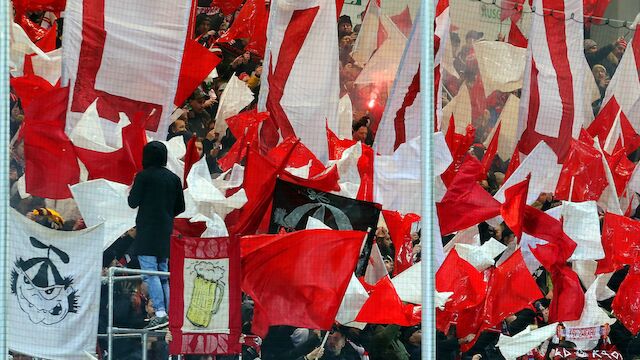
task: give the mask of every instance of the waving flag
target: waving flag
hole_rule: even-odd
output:
[[[525,72],[525,78],[520,107],[519,128],[523,131],[519,145],[520,151],[528,155],[540,141],[546,141],[562,161],[568,153],[570,144],[569,139],[578,137],[584,119],[584,93],[585,83],[584,70],[587,65],[583,51],[583,7],[582,0],[567,0],[557,1],[535,0],[533,5],[538,13],[544,11],[546,15],[553,11],[555,16],[538,16],[534,16],[530,34],[528,54]]]
[[[449,0],[438,0],[436,8],[436,14],[434,34],[434,52],[435,56],[434,61],[434,76],[435,94],[434,98],[436,111],[434,128],[436,132],[441,129],[442,119],[442,105],[441,101],[442,95],[442,76],[444,72],[444,65],[441,66],[445,57],[445,52],[446,50],[444,44],[446,44],[449,36],[450,19],[449,12]]]
[[[178,91],[183,81],[193,83],[193,77],[181,70],[183,59],[190,59],[189,48],[186,43],[192,3],[163,0],[154,2],[153,6],[144,3],[119,0],[69,0],[65,9],[65,22],[63,40],[65,56],[62,84],[69,84],[71,91],[67,120],[67,130],[71,130],[81,115],[96,98],[101,98],[97,108],[101,118],[115,122],[119,119],[118,112],[124,112],[131,118],[138,111],[152,116],[145,126],[154,139],[164,140],[171,121],[170,116],[173,111],[177,93],[190,93],[194,88]],[[196,84],[209,74],[216,64],[210,63],[209,69],[197,68],[202,79],[196,79]],[[173,16],[167,17],[168,12]]]
[[[420,97],[420,42],[420,19],[416,20],[412,34],[409,39],[402,58],[389,99],[376,133],[376,140],[374,144],[374,149],[381,154],[386,155],[393,153],[401,144],[420,135],[420,116],[421,112]]]
[[[335,13],[336,15],[335,0],[315,0],[302,2],[294,0],[272,0],[270,7],[270,15],[267,33],[268,46],[266,51],[258,107],[258,111],[269,111],[271,118],[264,123],[261,130],[261,145],[267,149],[274,147],[281,139],[294,136],[299,138],[322,161],[327,161],[328,155],[326,139],[318,134],[324,134],[326,120],[331,129],[337,128],[339,92],[338,49],[336,45],[337,31]],[[309,69],[324,76],[309,82],[308,74]]]

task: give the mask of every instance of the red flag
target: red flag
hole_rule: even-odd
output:
[[[218,164],[221,170],[225,171],[229,169],[236,163],[240,163],[244,159],[247,154],[247,143],[255,144],[257,140],[258,129],[260,124],[270,116],[265,112],[258,113],[254,110],[241,113],[226,120],[230,130],[236,139],[236,141],[232,146],[225,156],[218,160]]]
[[[297,184],[298,185],[315,189],[320,190],[325,192],[340,191],[340,187],[338,183],[339,179],[340,179],[337,167],[334,165],[326,172],[309,179],[304,179],[291,174],[286,171],[282,171],[279,175],[280,179]]]
[[[52,199],[64,199],[72,197],[68,186],[78,183],[80,171],[73,145],[64,131],[66,111],[69,93],[69,87],[54,89],[48,92],[38,101],[25,108],[25,118],[22,130],[24,137],[25,172],[26,190],[31,195]]]
[[[240,6],[242,4],[243,0],[212,0],[211,5],[213,7],[218,7],[223,14],[226,15],[230,15],[234,13]]]
[[[40,49],[46,53],[52,51],[56,49],[57,39],[57,23],[54,23],[53,25],[46,33],[36,44]]]
[[[174,221],[173,231],[173,235],[179,235],[193,237],[199,237],[203,234],[206,229],[206,223],[202,221],[194,222],[190,222],[189,219],[183,218],[175,218]]]
[[[403,11],[395,15],[389,16],[392,21],[404,35],[408,38],[411,32],[413,24],[411,19],[411,15],[410,10],[408,4]]]
[[[183,177],[184,181],[183,188],[187,188],[188,186],[187,181],[187,177],[192,167],[200,158],[196,145],[197,138],[194,134],[187,144],[186,151],[184,158],[184,170]]]
[[[577,246],[575,242],[566,235],[562,229],[562,223],[544,212],[530,206],[525,207],[525,218],[523,224],[523,231],[530,235],[548,242],[544,245],[539,245],[530,249],[532,253],[549,272],[554,286],[554,295],[549,308],[549,321],[572,321],[580,318],[585,300],[578,276],[567,263],[567,261]]]
[[[447,135],[445,136],[445,140],[451,151],[453,162],[441,176],[442,179],[445,185],[449,186],[459,168],[467,156],[470,146],[474,143],[475,135],[475,128],[471,125],[467,125],[465,136],[455,133],[455,125],[451,131],[451,126],[447,131]],[[481,178],[487,176],[480,173]],[[450,131],[454,132],[450,135]]]
[[[621,284],[613,301],[612,305],[612,309],[617,318],[623,323],[626,328],[630,330],[634,334],[640,333],[640,312],[637,310],[640,309],[640,274],[636,268],[632,267],[626,277]]]
[[[523,35],[516,22],[512,21],[511,23],[508,40],[509,43],[517,47],[526,48],[528,47],[528,41],[524,35]]]
[[[603,16],[611,0],[583,0],[585,24],[587,27],[591,27],[591,23],[601,24],[603,19],[592,19],[592,17],[599,18]]]
[[[16,10],[16,12],[33,11],[46,11],[57,12],[64,11],[66,4],[66,0],[13,0],[12,3]]]
[[[435,287],[438,292],[453,292],[453,294],[445,306],[446,310],[452,312],[458,312],[468,308],[475,307],[483,302],[486,294],[487,285],[482,274],[472,265],[458,255],[455,249],[452,249],[447,256],[435,275]]]
[[[608,185],[603,161],[601,153],[591,145],[577,140],[571,140],[571,147],[568,156],[563,165],[562,169],[555,192],[555,196],[559,199],[577,202],[592,200],[598,200]]]
[[[524,0],[517,0],[511,1],[501,3],[501,10],[500,21],[504,21],[505,19],[510,18],[512,23],[519,21],[522,15]]]
[[[487,107],[484,87],[479,71],[472,85],[469,89],[469,93],[471,105],[472,115],[471,113],[472,123],[477,126],[477,121],[483,116],[485,111]],[[472,67],[478,69],[477,61],[474,55],[473,59],[473,63]]]
[[[488,328],[496,325],[508,316],[525,308],[536,300],[544,297],[530,273],[525,263],[520,250],[518,250],[492,272],[488,282],[485,310],[484,311],[484,327]]]
[[[86,167],[89,174],[89,179],[98,179],[103,178],[112,181],[128,185],[132,183],[136,172],[142,168],[142,149],[146,143],[145,124],[148,118],[138,112],[131,120],[131,124],[122,129],[122,147],[116,151],[110,152],[101,152],[75,146],[75,150],[78,157]]]
[[[598,266],[596,270],[596,274],[612,272],[620,269],[625,265],[634,265],[640,258],[640,238],[637,236],[640,232],[640,221],[635,220],[622,216],[610,213],[605,213],[602,234],[602,244],[605,254],[605,258],[598,261]]]
[[[421,319],[420,306],[416,306],[411,304],[403,304],[392,283],[388,276],[384,276],[373,288],[369,295],[369,297],[364,304],[356,317],[355,321],[367,323],[384,324],[396,324],[402,326],[412,326],[420,323]],[[379,310],[384,309],[384,311]]]
[[[198,86],[216,67],[222,60],[193,39],[186,39],[183,56],[180,68],[180,73],[178,83],[174,100],[174,104],[179,107],[183,104],[185,100],[189,97]]]
[[[361,245],[367,233],[356,231],[314,230],[305,230],[281,235],[267,235],[246,237],[241,239],[242,253],[242,288],[255,302],[254,316],[252,332],[264,338],[270,325],[288,325],[307,328],[328,330],[333,326],[334,320],[358,259]],[[323,276],[328,268],[331,272],[330,276]]]
[[[374,163],[375,155],[371,147],[361,142],[362,152],[357,164],[358,170],[360,177],[360,185],[355,199],[372,202],[373,200],[373,194],[374,186],[373,182],[374,174]]]
[[[505,174],[504,183],[510,177],[513,172],[517,169],[520,164],[520,157],[518,148],[516,147],[514,150],[514,152],[511,157],[509,163],[507,170]]]
[[[622,111],[620,114],[620,124],[622,132],[622,139],[624,142],[624,147],[626,150],[626,154],[628,155],[637,150],[640,145],[640,134],[637,133],[630,122],[627,116]]]
[[[501,125],[501,122],[496,129],[492,139],[489,144],[486,150],[482,159],[482,163],[484,170],[485,176],[489,171],[494,159],[497,152]]]
[[[31,74],[20,77],[12,78],[10,80],[10,84],[14,89],[21,102],[23,108],[28,108],[32,101],[37,99],[40,101],[46,93],[50,92],[54,87],[45,79],[36,75]]]
[[[325,171],[325,167],[319,159],[298,139],[294,137],[289,137],[282,142],[279,146],[270,150],[267,156],[276,162],[282,161],[287,154],[291,153],[287,161],[286,166],[296,168],[303,167],[311,163],[311,167],[309,171],[309,178],[312,178]]]
[[[436,203],[436,207],[442,235],[449,234],[459,230],[462,230],[499,215],[501,204],[495,199],[477,183],[477,173],[472,161],[466,161],[461,167],[458,173],[449,186],[441,202]]]
[[[357,143],[357,141],[350,139],[342,139],[338,138],[334,132],[329,129],[328,125],[326,125],[327,138],[328,142],[329,156],[329,160],[336,160],[340,159],[344,151]]]
[[[266,27],[268,20],[268,14],[264,0],[248,0],[242,7],[233,22],[231,26],[217,41],[221,43],[230,41],[236,39],[245,38],[249,39],[247,46],[244,49],[248,51],[253,50],[258,56],[263,57],[266,44]]]
[[[593,138],[598,137],[601,148],[604,147],[605,142],[617,116],[620,111],[620,107],[614,95],[600,111],[587,129],[588,134]]]
[[[397,275],[412,265],[412,251],[411,228],[412,224],[420,220],[420,216],[416,214],[410,213],[403,215],[396,211],[382,210],[383,214],[395,251],[394,272],[394,276]]]
[[[461,338],[470,334],[476,334],[474,341],[460,346],[463,352],[469,350],[478,338],[477,334],[497,325],[507,317],[527,307],[536,300],[544,297],[526,266],[520,250],[518,250],[498,267],[492,270],[488,281],[486,297],[484,302],[481,306],[469,308],[459,314],[458,321],[458,331],[457,336]]]
[[[511,229],[518,239],[522,239],[522,230],[526,205],[526,201],[528,193],[528,189],[531,176],[530,173],[525,180],[512,186],[505,191],[505,200],[500,209],[500,213],[508,227]]]
[[[613,177],[618,196],[620,197],[624,192],[634,170],[636,165],[627,158],[626,150],[625,148],[621,148],[609,157],[605,152],[605,156]]]

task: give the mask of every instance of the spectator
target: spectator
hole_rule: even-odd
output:
[[[351,18],[347,15],[341,15],[338,21],[338,37],[341,38],[345,35],[351,35],[353,32]]]
[[[153,141],[144,146],[142,160],[143,170],[136,175],[128,199],[129,207],[138,209],[136,220],[136,236],[134,244],[136,254],[142,270],[163,271],[168,272],[169,243],[173,225],[173,218],[185,210],[185,205],[181,182],[177,175],[165,168],[167,161],[167,149],[165,145],[157,141]],[[149,276],[142,276],[148,287],[155,313],[146,328],[153,329],[164,327],[168,324],[169,286],[167,277]]]
[[[205,137],[207,132],[207,124],[211,121],[211,117],[205,109],[206,95],[202,90],[198,88],[194,92],[189,99],[189,105],[192,107],[188,114],[187,126],[190,132],[201,138]]]

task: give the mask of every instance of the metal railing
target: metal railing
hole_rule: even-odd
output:
[[[133,269],[118,267],[110,267],[108,270],[107,280],[108,288],[108,313],[107,334],[98,334],[99,337],[107,337],[108,344],[107,351],[109,358],[112,359],[113,351],[113,341],[115,337],[121,338],[134,337],[141,337],[142,360],[147,360],[147,351],[146,347],[149,336],[165,336],[166,330],[160,331],[156,330],[136,329],[114,327],[113,323],[114,317],[113,311],[114,299],[114,285],[116,281],[142,280],[142,275],[147,275],[165,277],[169,277],[170,272],[151,271],[147,270]],[[133,274],[135,275],[114,276],[117,274]],[[181,356],[177,357],[180,360]]]

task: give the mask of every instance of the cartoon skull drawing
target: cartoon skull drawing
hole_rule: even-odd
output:
[[[19,306],[28,316],[33,323],[41,323],[47,325],[55,324],[63,320],[69,312],[77,312],[77,292],[72,288],[73,279],[69,277],[63,277],[49,255],[52,250],[65,265],[70,261],[66,253],[53,246],[44,244],[33,237],[30,237],[31,244],[35,247],[41,249],[47,249],[47,256],[32,258],[27,260],[17,259],[11,275],[11,292],[16,295]]]

